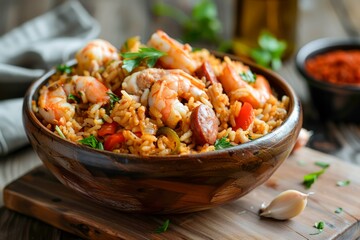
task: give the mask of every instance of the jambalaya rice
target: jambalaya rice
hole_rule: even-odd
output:
[[[77,66],[58,70],[41,89],[39,98],[33,109],[46,127],[55,133],[79,144],[84,144],[118,153],[128,153],[142,155],[188,154],[216,150],[221,139],[230,146],[246,143],[267,134],[282,124],[287,115],[289,99],[286,95],[278,99],[265,78],[254,74],[243,63],[234,61],[227,57],[223,59],[217,58],[205,49],[193,51],[188,44],[183,45],[159,30],[153,34],[147,44],[143,44],[137,37],[128,39],[119,51],[107,41],[98,39],[89,43],[76,54]],[[153,52],[163,54],[160,58],[156,57],[152,64],[145,57],[151,58]],[[253,81],[247,79],[250,75],[254,77]],[[136,53],[131,58],[127,53]],[[244,113],[240,113],[244,106]],[[95,144],[88,143],[94,140]]]

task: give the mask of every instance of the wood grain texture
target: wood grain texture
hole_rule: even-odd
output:
[[[291,155],[267,182],[237,201],[209,210],[188,214],[166,215],[148,215],[124,213],[100,206],[86,200],[61,184],[42,167],[36,169],[8,185],[5,190],[5,207],[39,219],[56,227],[87,239],[251,239],[355,239],[360,236],[360,180],[358,176],[360,167],[341,161],[334,157],[305,148]],[[311,196],[304,212],[296,218],[286,221],[279,221],[261,218],[257,215],[262,202],[268,203],[279,193],[288,189],[294,189],[307,192],[311,191],[315,193]],[[309,191],[303,188],[302,179],[305,174],[319,170],[319,167],[313,163],[317,161],[330,162],[330,166],[326,171],[313,185]],[[167,219],[171,220],[168,231],[156,235],[155,230]],[[325,230],[318,235],[310,235],[318,231],[312,225],[318,221],[325,221]],[[345,187],[336,187],[336,182],[340,180],[351,180],[350,185]],[[338,215],[334,212],[338,207],[342,207],[344,211]]]

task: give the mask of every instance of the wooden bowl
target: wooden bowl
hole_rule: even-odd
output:
[[[283,124],[272,132],[253,141],[223,150],[190,155],[172,156],[142,156],[127,154],[116,154],[111,152],[98,150],[74,143],[59,137],[43,126],[32,111],[32,101],[37,100],[39,89],[56,70],[51,70],[33,84],[28,90],[24,99],[23,112],[23,120],[27,135],[33,147],[45,165],[55,176],[61,182],[86,198],[108,207],[128,212],[136,212],[160,214],[193,212],[211,208],[238,199],[266,181],[289,155],[294,145],[302,125],[302,114],[300,102],[293,90],[281,77],[270,71],[264,69],[249,62],[245,62],[256,73],[264,75],[269,81],[273,88],[280,97],[285,94],[290,97],[290,105],[288,115]]]

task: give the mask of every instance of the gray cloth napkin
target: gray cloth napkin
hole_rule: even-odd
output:
[[[88,14],[78,1],[71,0],[42,15],[35,18],[0,37],[0,147],[0,156],[3,156],[23,146],[28,142],[23,128],[22,119],[22,98],[26,90],[32,82],[41,76],[50,68],[56,65],[67,61],[73,57],[76,51],[91,39],[96,38],[100,32],[100,27],[97,21]]]

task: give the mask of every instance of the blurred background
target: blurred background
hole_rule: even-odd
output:
[[[246,34],[254,41],[258,34],[261,24],[253,20],[260,14],[266,18],[286,22],[275,33],[279,39],[291,37],[287,49],[292,51],[286,54],[285,66],[293,64],[291,60],[299,47],[314,39],[326,37],[343,36],[359,33],[355,30],[360,30],[360,21],[357,12],[360,7],[360,1],[356,0],[272,0],[268,1],[260,0],[214,0],[216,13],[214,17],[220,25],[214,29],[220,41],[213,43],[209,38],[199,42],[204,46],[219,50],[220,43],[239,39],[239,35]],[[127,38],[137,35],[141,37],[142,41],[146,42],[152,32],[160,28],[175,38],[181,39],[184,35],[184,23],[180,24],[181,14],[191,16],[194,6],[202,1],[182,0],[105,0],[101,1],[89,0],[79,0],[83,7],[100,23],[101,29],[99,37],[106,39],[119,48]],[[38,0],[34,1],[18,0],[0,0],[0,36],[6,33],[25,22],[48,11],[67,1],[65,0]],[[305,100],[309,97],[303,83],[297,82],[296,89],[301,99]],[[273,6],[267,7],[271,12],[266,13],[260,6],[269,1]],[[159,10],[159,5],[172,7],[172,12]],[[338,17],[339,14],[347,17],[341,22],[329,21]],[[276,70],[287,75],[287,67]],[[252,23],[245,23],[247,17],[252,17]],[[196,47],[197,39],[190,39]],[[222,50],[229,50],[225,43]],[[309,23],[313,23],[314,27],[309,28]],[[327,26],[330,22],[332,26]],[[298,34],[304,32],[308,34]],[[322,14],[321,18],[317,17]]]

